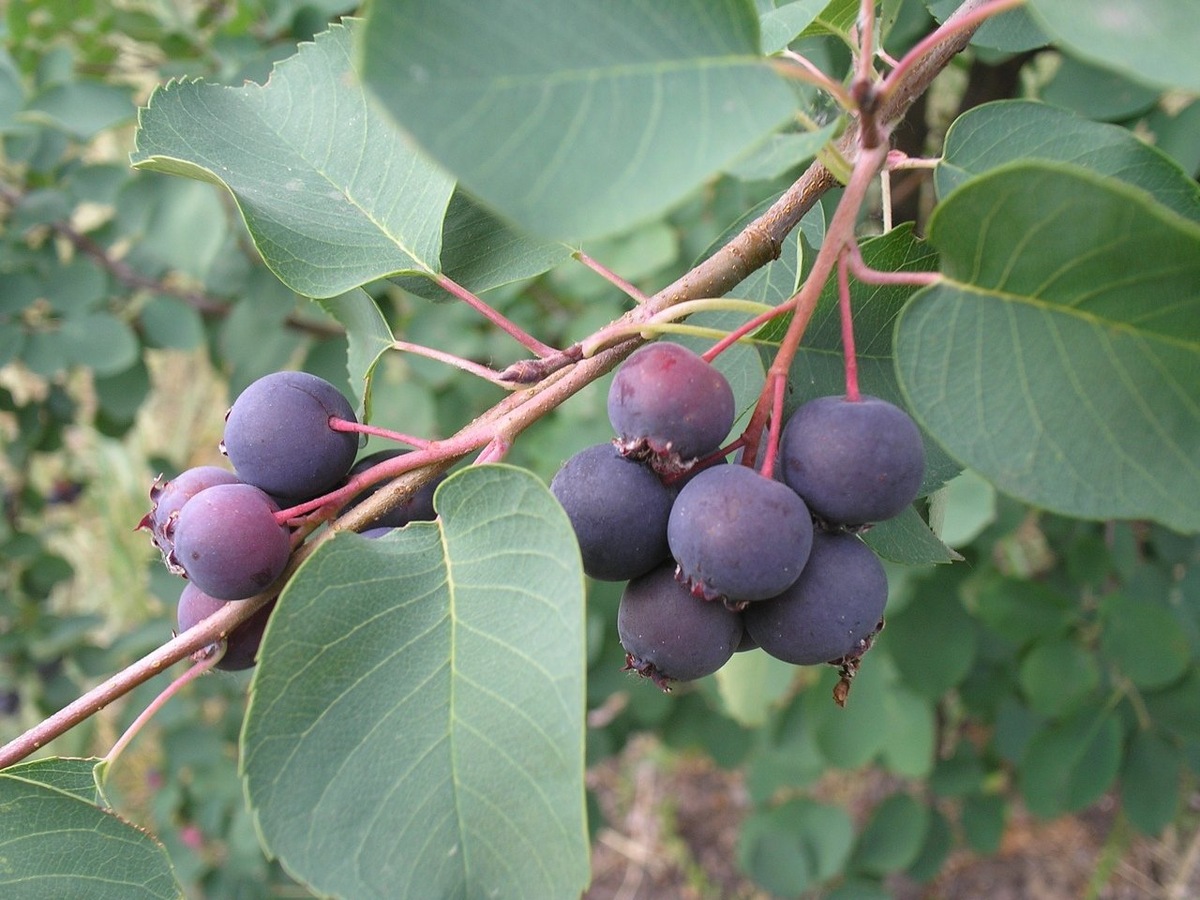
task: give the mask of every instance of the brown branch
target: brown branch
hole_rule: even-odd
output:
[[[535,421],[617,365],[644,341],[632,336],[588,358],[569,363],[540,382],[508,396],[449,439],[408,455],[411,463],[420,458],[426,462],[394,479],[332,523],[332,527],[298,549],[284,574],[267,593],[229,606],[125,669],[0,750],[0,769],[19,761],[151,677],[230,632],[274,596],[316,546],[337,530],[359,529],[405,499],[438,474],[476,449],[497,440],[511,440]],[[777,258],[787,235],[825,192],[837,183],[825,165],[814,163],[780,199],[715,254],[618,320],[630,324],[640,323],[682,301],[723,295],[757,269]],[[874,111],[877,122],[889,129],[969,40],[973,30],[957,28],[957,21],[981,8],[988,0],[967,0],[941,28],[950,36],[945,41],[930,41],[927,51],[893,80]],[[839,150],[850,160],[858,158],[858,125],[853,121],[839,142]]]

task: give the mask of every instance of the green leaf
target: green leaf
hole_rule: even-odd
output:
[[[764,180],[780,177],[807,160],[812,159],[833,136],[840,126],[840,122],[836,121],[814,131],[771,134],[766,141],[738,160],[726,170],[731,176],[745,181]]]
[[[1146,693],[1144,698],[1152,719],[1156,725],[1187,741],[1200,741],[1200,716],[1195,715],[1200,706],[1200,669],[1192,668],[1180,681],[1162,690]]]
[[[3,774],[21,778],[32,782],[36,782],[77,797],[89,803],[96,803],[99,799],[94,770],[99,758],[49,757],[15,764],[3,770]]]
[[[1117,718],[1108,712],[1092,709],[1085,709],[1068,719],[1045,726],[1031,740],[1020,765],[1020,788],[1028,807],[1036,816],[1049,817],[1080,810],[1094,802],[1110,787],[1116,776],[1121,762],[1121,729]]]
[[[80,80],[52,85],[34,96],[18,118],[39,122],[61,130],[80,140],[87,141],[101,132],[133,119],[135,111],[131,88],[120,85],[88,80]]]
[[[138,315],[145,343],[152,348],[191,349],[201,346],[205,340],[204,323],[198,311],[180,298],[160,294],[149,300]]]
[[[880,876],[905,868],[915,861],[922,848],[929,823],[929,808],[906,793],[899,792],[887,796],[873,812],[871,818],[860,835],[849,864],[855,871]]]
[[[899,377],[917,418],[955,457],[1006,492],[1035,505],[1082,518],[1150,518],[1187,533],[1200,529],[1200,298],[1200,226],[1180,218],[1135,189],[1066,165],[1032,162],[1000,167],[961,186],[939,205],[930,222],[930,241],[941,249],[945,281],[919,292],[900,315],[895,338]]]
[[[362,48],[364,80],[388,112],[481,201],[529,232],[572,242],[619,231],[664,212],[788,119],[795,105],[794,94],[758,55],[758,20],[750,4],[736,0],[679,0],[665,5],[638,0],[571,0],[550,6],[531,0],[382,0],[370,8]]]
[[[760,21],[762,48],[763,54],[770,55],[780,52],[815,22],[818,16],[828,4],[828,0],[796,0],[763,13]]]
[[[1179,747],[1153,731],[1137,731],[1132,737],[1121,773],[1121,801],[1123,811],[1136,828],[1145,834],[1153,836],[1159,835],[1175,818],[1180,806],[1181,792],[1180,778],[1183,761],[1183,755]]]
[[[1096,689],[1100,680],[1100,668],[1095,656],[1072,638],[1043,640],[1034,645],[1020,663],[1019,682],[1030,706],[1034,711],[1050,717],[1060,716],[1076,707]]]
[[[1063,56],[1057,71],[1041,91],[1040,96],[1047,103],[1070,110],[1086,118],[1107,121],[1122,121],[1143,113],[1156,104],[1161,91],[1134,82],[1110,70],[1083,63],[1070,56]]]
[[[967,470],[952,479],[931,496],[930,511],[930,521],[936,535],[949,547],[963,547],[970,543],[989,525],[996,520],[996,493],[994,487],[976,473]]]
[[[890,561],[913,566],[947,563],[963,558],[937,538],[914,507],[910,506],[897,516],[874,525],[862,535],[864,541],[881,557]]]
[[[100,900],[136,900],[140,898],[179,898],[183,896],[163,847],[142,830],[69,792],[5,772],[0,776],[0,892],[7,897],[19,897],[23,900],[52,900],[72,896]]]
[[[961,576],[952,568],[937,570],[930,576],[917,583],[913,599],[898,613],[888,618],[878,640],[878,646],[887,648],[906,686],[932,701],[960,682],[970,670],[976,654],[978,643],[977,627],[960,602],[957,589]]]
[[[930,811],[930,819],[924,844],[919,854],[907,870],[906,875],[916,881],[922,883],[933,881],[941,872],[946,859],[954,848],[954,833],[948,819],[934,806]]]
[[[969,741],[963,740],[955,747],[953,755],[938,761],[936,768],[929,780],[929,787],[934,794],[941,797],[962,797],[978,791],[983,787],[985,772],[976,749]]]
[[[491,213],[459,188],[452,196],[446,214],[442,236],[441,271],[452,280],[477,294],[504,285],[541,274],[569,257],[572,249],[560,242],[538,240],[517,230]],[[428,299],[448,300],[447,293],[427,279],[415,276],[404,276],[393,279],[404,289]]]
[[[885,715],[883,729],[889,737],[880,751],[880,760],[887,769],[898,776],[908,778],[926,778],[933,767],[936,755],[937,726],[933,709],[929,701],[901,685],[892,685],[884,697]]]
[[[1029,11],[1042,27],[1073,53],[1098,65],[1124,73],[1133,80],[1162,87],[1176,87],[1195,92],[1200,90],[1200,58],[1192,51],[1200,42],[1200,11],[1192,0],[1029,0]]]
[[[735,654],[715,675],[724,712],[744,727],[760,727],[766,722],[769,713],[790,691],[796,669],[759,651],[748,651]]]
[[[968,595],[972,610],[984,624],[1004,637],[1019,644],[1052,637],[1062,633],[1078,618],[1079,612],[1075,601],[1045,584],[1024,579],[988,576],[974,583]]]
[[[1169,609],[1149,598],[1131,596],[1121,593],[1113,593],[1101,600],[1101,622],[1100,649],[1103,654],[1114,661],[1135,686],[1142,689],[1156,689],[1170,684],[1182,676],[1191,660],[1191,649],[1187,635],[1179,622]]]
[[[973,794],[964,800],[961,813],[961,825],[968,844],[978,853],[990,855],[998,852],[1003,836],[1007,813],[1007,805],[1004,796],[992,794]]]
[[[971,45],[1012,53],[1033,49],[1049,43],[1049,39],[1024,8],[1017,8],[993,17],[982,24],[971,37]],[[938,22],[944,21],[964,0],[926,0],[925,4]]]
[[[78,365],[90,368],[98,375],[108,375],[123,371],[131,366],[138,357],[139,343],[131,328],[122,320],[107,312],[96,312],[64,320],[59,331],[60,348],[68,365]]]
[[[243,736],[243,774],[265,845],[294,875],[322,894],[426,898],[456,896],[577,896],[589,880],[584,797],[584,579],[569,521],[543,483],[531,474],[508,466],[469,467],[445,481],[436,493],[437,522],[417,523],[376,541],[341,533],[311,555],[279,600],[261,650]]]
[[[423,158],[369,100],[356,80],[351,60],[351,31],[357,23],[333,27],[277,66],[265,87],[249,83],[237,89],[198,82],[175,82],[157,90],[141,114],[133,165],[226,186],[235,198],[255,242],[270,269],[294,291],[310,297],[332,297],[394,272],[438,272],[443,218],[454,181]]]
[[[830,878],[842,869],[849,854],[853,839],[853,825],[844,810],[805,799],[796,799],[774,808],[752,814],[745,822],[739,835],[738,856],[740,867],[758,883],[773,893],[785,896],[797,896],[812,886]]]
[[[371,403],[371,375],[378,361],[393,345],[394,338],[391,329],[374,299],[361,289],[357,288],[336,297],[319,301],[322,307],[345,327],[348,341],[347,366],[350,384],[358,400],[364,421],[370,421]]]
[[[894,671],[886,659],[867,654],[854,680],[845,708],[838,707],[830,698],[837,674],[831,668],[825,669],[820,684],[805,693],[806,713],[813,719],[814,739],[830,767],[852,769],[864,765],[882,751],[891,738],[880,725],[888,715],[888,696],[897,685]]]
[[[970,178],[1013,161],[1035,159],[1071,163],[1120,180],[1151,193],[1158,202],[1188,218],[1200,221],[1200,186],[1164,153],[1140,140],[1124,127],[1094,122],[1046,104],[1021,100],[1006,100],[981,105],[958,117],[947,132],[943,157],[935,170],[935,185],[942,198]]]
[[[831,34],[850,42],[850,31],[856,23],[860,5],[859,0],[826,0],[823,8],[812,23],[803,30],[802,35],[807,37]]]

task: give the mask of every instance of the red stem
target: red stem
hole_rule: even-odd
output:
[[[443,274],[438,274],[433,277],[435,282],[449,293],[468,304],[495,325],[539,358],[549,357],[557,353],[556,349],[545,344],[529,334],[470,291]]]
[[[839,256],[837,273],[837,277],[846,387],[846,398],[851,402],[858,402],[860,398],[858,382],[858,371],[853,330],[848,258],[852,252],[848,249]]]
[[[640,304],[646,303],[649,297],[634,285],[580,250],[574,254],[575,258],[619,289],[628,296]]]
[[[427,448],[432,442],[428,440],[355,421],[331,417],[329,421],[329,426],[332,430],[340,432],[357,433],[379,437],[400,443],[404,443],[416,448]]]

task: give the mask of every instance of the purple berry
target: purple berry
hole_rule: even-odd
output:
[[[359,434],[332,430],[329,424],[331,418],[356,422],[353,410],[344,396],[330,382],[305,372],[283,371],[264,376],[251,384],[240,394],[227,414],[222,445],[241,481],[251,484],[286,503],[316,497],[333,487],[345,476],[354,461],[359,441]]]
[[[742,465],[717,466],[700,473],[683,488],[673,505],[668,525],[668,541],[682,578],[699,597],[724,600],[732,604],[768,599],[782,592],[799,577],[808,557],[813,535],[812,519],[804,502],[793,490]]]
[[[230,484],[211,487],[195,495],[180,509],[174,532],[173,562],[182,567],[187,576],[203,592],[221,600],[235,600],[247,598],[264,590],[283,572],[290,555],[290,539],[288,530],[276,522],[274,514],[279,508],[261,489],[245,484]]]
[[[734,421],[734,396],[729,383],[719,371],[695,353],[677,344],[662,342],[641,347],[625,360],[616,372],[609,391],[607,406],[610,422],[619,437],[622,454],[649,459],[658,471],[669,473],[686,467],[686,462],[715,452],[727,436]]]
[[[809,559],[797,582],[777,597],[750,605],[741,613],[747,632],[769,655],[793,664],[810,665],[834,661],[851,653],[876,630],[886,607],[888,587],[884,568],[873,551],[853,533],[819,531],[815,534]]]
[[[815,515],[833,524],[856,525],[884,521],[900,513],[917,497],[924,474],[924,449],[919,429],[907,413],[889,402],[866,395],[854,402],[838,395],[817,398],[799,407],[786,424],[779,444],[785,482],[803,497]]]

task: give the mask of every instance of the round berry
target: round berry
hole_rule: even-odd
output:
[[[785,482],[803,497],[815,515],[833,524],[856,525],[884,521],[900,513],[917,497],[924,474],[924,449],[919,429],[905,411],[886,401],[866,395],[854,402],[838,395],[817,398],[799,407],[786,424],[781,437],[780,452]]]
[[[359,436],[352,432],[335,431],[329,423],[332,418],[356,422],[354,413],[347,399],[330,382],[305,372],[283,371],[264,376],[251,384],[240,394],[227,414],[222,445],[241,480],[257,487],[284,502],[305,500],[318,496],[336,485],[350,469],[358,448]]]
[[[793,490],[742,465],[726,465],[706,469],[689,482],[677,496],[668,521],[668,539],[671,552],[678,564],[680,576],[698,596],[735,603],[768,599],[782,592],[799,577],[808,557],[813,535],[811,516],[804,502]]]
[[[660,462],[664,471],[670,471],[681,462],[707,455],[718,449],[732,427],[735,412],[733,392],[727,380],[717,369],[693,352],[677,344],[660,342],[643,346],[626,359],[618,369],[611,384],[607,402],[609,420],[619,437],[622,452],[628,455],[647,456]]]
[[[281,574],[290,556],[290,539],[288,530],[276,522],[274,514],[279,508],[263,491],[251,485],[229,484],[211,487],[197,494],[185,503],[179,512],[175,527],[173,559],[200,590],[220,600],[240,600],[261,592]]]
[[[777,597],[750,605],[741,613],[747,633],[767,654],[792,664],[809,665],[835,661],[859,648],[859,643],[874,633],[884,613],[888,591],[886,576],[882,565],[872,550],[854,534],[839,532],[816,532],[807,564],[796,583]]]

